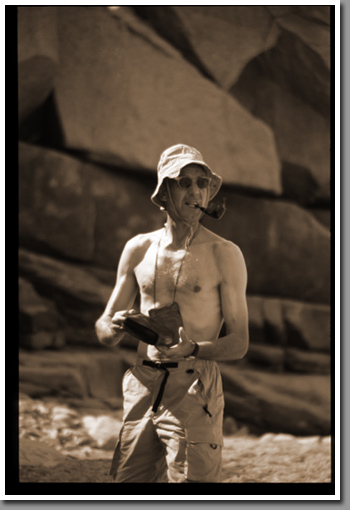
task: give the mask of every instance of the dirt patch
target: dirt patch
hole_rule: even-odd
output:
[[[110,461],[106,460],[92,460],[66,459],[64,462],[54,467],[45,468],[36,466],[26,466],[20,469],[20,482],[41,483],[112,483],[113,480],[109,474],[110,465]]]

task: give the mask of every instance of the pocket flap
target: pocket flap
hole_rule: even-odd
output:
[[[186,438],[188,442],[201,443],[211,443],[223,446],[223,434],[221,428],[217,427],[192,427],[186,430]]]

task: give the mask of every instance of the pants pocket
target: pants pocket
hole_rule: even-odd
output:
[[[198,372],[198,376],[196,380],[189,389],[188,394],[199,403],[208,417],[213,418],[216,422],[216,416],[222,413],[224,406],[224,400],[221,380],[221,376],[217,377],[212,377],[204,371],[205,372]]]
[[[189,483],[201,483],[205,482],[210,483],[221,483],[222,453],[222,447],[219,443],[199,442],[190,441],[187,446],[187,459],[186,482]]]

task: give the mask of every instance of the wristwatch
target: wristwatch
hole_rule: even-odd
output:
[[[196,357],[198,353],[199,349],[199,345],[196,342],[192,341],[191,342],[194,347],[193,350],[190,355],[185,356],[185,358],[192,357]]]

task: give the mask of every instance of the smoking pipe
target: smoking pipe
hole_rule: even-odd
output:
[[[211,202],[207,208],[202,207],[195,203],[195,207],[199,208],[200,210],[211,217],[215,219],[221,219],[223,216],[226,210],[226,199],[225,197],[217,200],[213,202]]]

